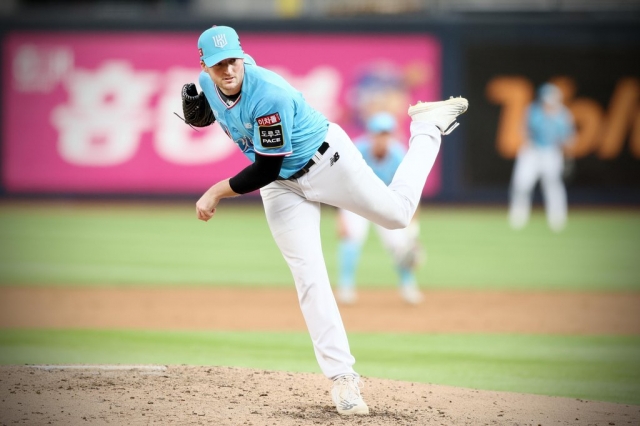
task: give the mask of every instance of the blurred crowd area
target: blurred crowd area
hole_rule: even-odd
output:
[[[462,13],[505,12],[611,12],[640,11],[640,1],[636,0],[441,0],[236,0],[232,1],[226,0],[3,0],[0,4],[0,13],[6,16],[18,16],[25,13],[37,15],[42,14],[58,14],[108,18],[135,17],[152,15],[167,16],[177,11],[199,17],[236,18],[260,20],[269,19],[315,18],[345,16],[406,15],[428,15],[433,16]]]

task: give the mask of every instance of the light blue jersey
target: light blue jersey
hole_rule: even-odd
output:
[[[545,112],[541,103],[536,102],[530,106],[527,112],[527,128],[530,139],[534,146],[540,148],[556,147],[564,144],[574,134],[574,128],[571,113],[563,106],[559,106],[560,110],[556,113],[552,115]]]
[[[406,153],[405,147],[399,142],[393,141],[389,146],[387,155],[383,158],[379,159],[373,155],[372,148],[372,141],[366,136],[364,136],[354,141],[355,145],[361,153],[364,159],[374,172],[386,185],[390,184],[395,174],[395,173]]]
[[[200,74],[199,83],[213,111],[216,120],[227,134],[240,148],[250,161],[255,162],[255,154],[285,156],[280,173],[280,177],[287,178],[302,168],[315,153],[325,139],[329,124],[328,120],[320,113],[313,109],[304,99],[302,95],[280,76],[247,60],[244,65],[244,77],[240,97],[230,106],[220,97],[212,80],[204,71]]]

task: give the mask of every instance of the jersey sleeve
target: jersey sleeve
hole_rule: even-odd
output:
[[[254,150],[263,155],[287,155],[292,153],[292,144],[291,139],[293,130],[294,104],[293,100],[289,97],[282,94],[263,97],[257,104],[253,112],[254,128]]]

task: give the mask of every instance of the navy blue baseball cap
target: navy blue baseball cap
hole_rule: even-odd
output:
[[[396,127],[396,119],[390,114],[385,112],[381,112],[374,115],[367,121],[366,127],[369,132],[374,133],[393,132]]]
[[[245,58],[244,50],[242,50],[238,35],[233,28],[224,26],[214,26],[201,34],[198,40],[198,47],[201,60],[209,67],[210,67],[221,61],[231,58]]]

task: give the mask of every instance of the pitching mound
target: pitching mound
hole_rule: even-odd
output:
[[[555,397],[475,390],[435,385],[366,378],[362,394],[372,410],[368,417],[345,418],[338,415],[331,403],[329,380],[317,374],[277,372],[225,367],[147,366],[69,366],[65,367],[1,366],[0,371],[0,424],[55,425],[113,425],[186,424],[276,426],[325,424],[329,425],[371,425],[382,426],[444,424],[477,425],[505,424],[538,425],[637,425],[640,420],[640,406],[633,406]]]

